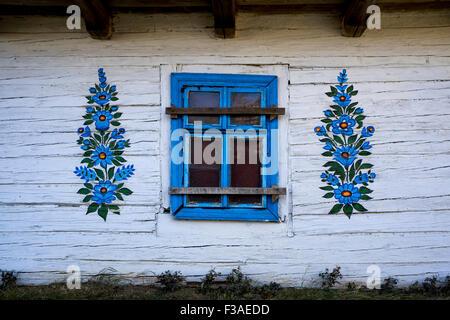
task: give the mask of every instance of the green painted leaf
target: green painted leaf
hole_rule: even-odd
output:
[[[90,201],[93,196],[94,195],[88,195],[81,201],[86,202]]]
[[[364,169],[369,169],[373,167],[373,165],[368,163],[364,163],[366,164],[362,164],[360,168],[361,170]]]
[[[121,162],[126,162],[126,161],[123,157],[119,156],[116,156],[115,159]]]
[[[102,204],[102,205],[98,210],[98,215],[104,219],[106,222],[106,219],[108,211],[108,207],[106,205]]]
[[[91,191],[89,189],[85,188],[80,188],[82,189],[79,189],[77,193],[80,194],[89,194]]]
[[[97,203],[91,203],[88,208],[86,214],[90,214],[89,213],[97,211],[97,210],[99,206]]]
[[[102,170],[95,168],[94,169],[97,175],[101,180],[105,180],[104,172]]]
[[[353,85],[352,85],[348,87],[346,91],[348,93],[353,91],[354,87]]]
[[[371,152],[366,151],[363,151],[359,152],[359,155],[362,156],[366,156],[371,155]]]
[[[331,157],[332,156],[332,152],[328,151],[327,151],[323,153],[322,152],[322,156]]]
[[[322,119],[321,122],[326,123],[332,123],[332,120],[328,118],[324,119]]]
[[[84,125],[89,125],[93,123],[95,121],[93,120],[86,120],[84,123]]]
[[[99,135],[94,133],[93,135],[95,139],[96,140],[100,143],[102,143],[102,137]]]
[[[133,193],[130,189],[126,188],[123,188],[117,191],[125,195],[131,195]]]
[[[323,198],[331,198],[335,195],[334,194],[333,192],[328,192],[330,193],[325,193],[327,194],[323,195]]]
[[[319,188],[326,191],[330,191],[334,190],[334,188],[330,186],[323,186],[325,187],[321,187]]]
[[[369,188],[362,186],[359,188],[359,192],[362,194],[368,194],[372,193],[372,189],[371,191]]]
[[[335,94],[332,92],[326,92],[325,94],[329,97],[333,97]]]
[[[116,97],[114,96],[110,98],[111,101],[115,101],[120,100]]]
[[[122,114],[123,113],[118,112],[113,115],[113,116],[115,119],[119,118]]]
[[[358,94],[358,90],[354,90],[356,91],[352,91],[351,93],[348,93],[352,96],[354,96]]]
[[[89,158],[86,158],[82,160],[81,163],[89,163],[93,161],[93,160]]]
[[[84,183],[84,186],[87,188],[92,190],[93,189],[93,185],[89,183]]]
[[[361,195],[360,199],[363,200],[369,200],[373,198],[367,195],[363,194],[364,195]]]
[[[344,143],[341,137],[340,137],[336,135],[333,136],[333,137],[336,142],[342,145],[344,144]]]
[[[122,164],[120,162],[114,159],[111,159],[112,163],[117,166],[120,166]]]
[[[367,211],[367,209],[360,204],[358,203],[353,203],[353,208],[358,211],[361,212]]]
[[[342,209],[343,205],[344,204],[335,204],[332,208],[328,214],[335,214],[337,213]]]
[[[119,126],[120,124],[120,122],[116,121],[111,121],[111,125],[115,126]]]
[[[350,137],[349,136],[348,143],[349,144],[353,144],[356,140],[358,136],[359,135],[354,135]]]
[[[124,200],[121,194],[119,193],[115,193],[115,195],[117,198],[118,199],[122,201]]]
[[[114,177],[114,173],[115,167],[111,167],[108,171],[108,180],[110,180]]]
[[[353,208],[350,204],[346,204],[343,209],[344,213],[350,218],[350,217],[353,212]]]

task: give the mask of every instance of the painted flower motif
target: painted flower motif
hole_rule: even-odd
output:
[[[351,100],[351,96],[348,94],[344,92],[340,92],[342,93],[338,93],[335,97],[334,95],[333,101],[342,107],[346,107],[350,104]]]
[[[335,186],[339,184],[339,181],[337,177],[331,174],[329,174],[327,178],[327,182],[331,183],[334,187]]]
[[[96,93],[96,89],[95,88],[91,88],[89,89],[90,93],[94,93],[92,94]]]
[[[329,142],[326,142],[325,147],[324,145],[323,149],[328,150],[334,150],[334,149],[333,145]]]
[[[333,115],[332,111],[330,110],[324,110],[326,111],[322,111],[324,112],[325,116],[330,117]]]
[[[97,92],[93,97],[92,95],[92,100],[93,100],[99,105],[103,105],[109,102],[111,97],[111,94],[105,91],[101,91],[103,92]]]
[[[370,142],[364,142],[361,147],[362,150],[368,150],[372,148],[372,145],[371,147]]]
[[[102,167],[106,167],[106,165],[112,164],[111,160],[113,159],[112,153],[109,149],[109,147],[104,147],[106,146],[102,145],[98,147],[97,147],[95,151],[93,153],[91,159],[95,161],[95,165],[101,165]]]
[[[134,173],[135,169],[134,170],[134,165],[129,165],[127,166],[123,166],[122,168],[118,168],[114,176],[115,180],[119,181],[126,180],[131,177]]]
[[[113,117],[113,116],[110,112],[101,110],[103,111],[97,111],[97,112],[93,117],[93,118],[95,121],[95,125],[97,130],[99,130],[103,131],[108,129],[110,124],[109,122]]]
[[[111,134],[111,138],[116,139],[122,139],[123,137],[123,136],[119,134],[119,130],[117,128],[113,130]]]
[[[371,137],[375,131],[375,128],[372,126],[368,126],[367,128],[365,127],[363,128],[361,133],[362,137]]]
[[[119,149],[123,149],[125,146],[125,141],[122,140],[117,143],[117,148]]]
[[[107,181],[101,181],[96,185],[94,187],[92,201],[94,201],[98,204],[109,203],[117,199],[114,195],[114,191],[117,189],[117,185],[113,184],[109,180]]]
[[[335,134],[344,134],[349,136],[353,134],[353,127],[356,123],[356,121],[348,116],[348,115],[344,114],[337,120],[333,120],[332,123],[332,132]]]
[[[338,82],[341,84],[342,84],[348,81],[347,75],[346,73],[346,69],[343,69],[342,73],[341,71],[338,77],[337,78]]]
[[[118,109],[118,107],[116,106],[112,106],[111,109],[111,111],[117,111]]]
[[[86,183],[90,181],[92,181],[96,179],[96,174],[94,170],[90,169],[89,169],[85,166],[79,166],[81,167],[76,167],[76,168],[74,172],[76,175],[76,176],[80,177],[80,179],[86,180]]]
[[[360,192],[359,194],[359,189],[356,187],[351,183],[345,183],[334,190],[335,198],[337,200],[342,204],[350,204],[356,202],[358,202],[361,196]]]
[[[92,113],[94,110],[94,108],[90,107],[86,107],[86,112],[88,113]]]
[[[89,137],[91,135],[91,131],[89,127],[87,125],[85,128],[79,127],[81,128],[78,128],[77,132],[79,133],[81,137]]]
[[[320,177],[323,179],[326,179],[328,175],[326,174],[328,173],[323,172]]]
[[[84,146],[85,145],[89,145],[90,144],[90,140],[86,139],[83,141]]]
[[[323,126],[318,126],[314,128],[314,132],[319,136],[324,136],[326,134],[325,127]]]
[[[336,85],[336,88],[339,90],[343,92],[344,91],[345,91],[348,86],[346,85]]]
[[[371,179],[374,179],[376,176],[376,174],[372,172],[373,173],[369,173],[371,174],[369,175]]]
[[[357,157],[354,157],[358,154],[358,150],[357,152],[354,147],[348,146],[344,146],[338,149],[332,154],[336,157],[333,158],[338,161],[340,163],[345,166],[351,166],[354,161]]]
[[[369,181],[369,177],[367,173],[363,173],[365,174],[361,174],[356,177],[355,176],[354,183],[358,184],[367,183]]]
[[[116,85],[112,85],[114,86],[111,86],[110,91],[112,92],[116,91]]]
[[[363,108],[358,108],[355,110],[355,114],[359,114],[363,113],[364,108],[363,110]]]

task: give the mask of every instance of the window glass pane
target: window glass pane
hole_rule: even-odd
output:
[[[231,92],[231,107],[261,107],[261,93],[257,92],[252,93],[240,92]],[[260,125],[260,116],[249,116],[230,116],[230,125]]]
[[[259,158],[260,153],[258,139],[256,138],[236,138],[232,138],[234,144],[230,167],[230,187],[261,187],[262,182],[261,175],[261,162]],[[262,196],[258,195],[229,195],[229,203],[232,205],[244,204],[261,205],[262,201]]]
[[[220,107],[220,92],[195,91],[190,91],[189,96],[188,107],[194,107],[211,108]],[[195,115],[191,116],[188,116],[188,122],[192,124],[195,121],[202,121],[202,124],[220,124],[220,116],[209,116],[211,115],[204,116]]]
[[[221,187],[221,161],[219,157],[217,162],[220,164],[206,164],[203,155],[207,146],[214,142],[212,141],[205,140],[200,137],[190,137],[190,153],[189,176],[189,187]],[[192,204],[200,202],[203,203],[221,203],[221,195],[189,195],[187,198],[188,203]],[[215,149],[213,149],[210,154],[214,158],[216,158]],[[199,154],[195,155],[196,149]],[[220,157],[220,153],[216,156]],[[212,161],[206,161],[209,163]]]

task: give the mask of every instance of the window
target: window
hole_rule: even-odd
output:
[[[171,73],[171,108],[167,108],[166,113],[171,115],[171,155],[170,200],[171,212],[176,218],[187,219],[266,221],[278,221],[278,196],[285,193],[285,189],[278,187],[278,116],[284,114],[284,109],[277,107],[277,76],[217,74]]]

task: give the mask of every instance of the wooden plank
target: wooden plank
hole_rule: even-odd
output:
[[[341,32],[343,36],[350,37],[359,37],[363,34],[367,27],[366,21],[368,17],[367,10],[368,6],[375,4],[377,0],[349,0],[346,4],[345,12],[342,18],[341,25]]]
[[[76,0],[74,1],[81,9],[81,13],[84,19],[87,30],[93,39],[106,40],[111,38],[112,34],[112,18],[108,10],[104,4],[103,0]]]
[[[222,108],[218,107],[210,108],[206,107],[198,108],[178,108],[173,106],[170,108],[166,108],[166,114],[171,115],[218,115],[216,114],[225,115],[285,115],[285,108],[277,108],[273,106],[268,108],[252,107],[242,107]]]
[[[275,187],[269,188],[262,188],[240,187],[229,187],[225,188],[213,187],[198,187],[178,188],[171,187],[169,190],[169,194],[216,194],[241,195],[255,194],[262,195],[286,195],[286,188]]]
[[[211,5],[214,16],[214,25],[216,36],[222,38],[234,38],[236,28],[235,23],[236,5],[235,0],[212,0]]]

